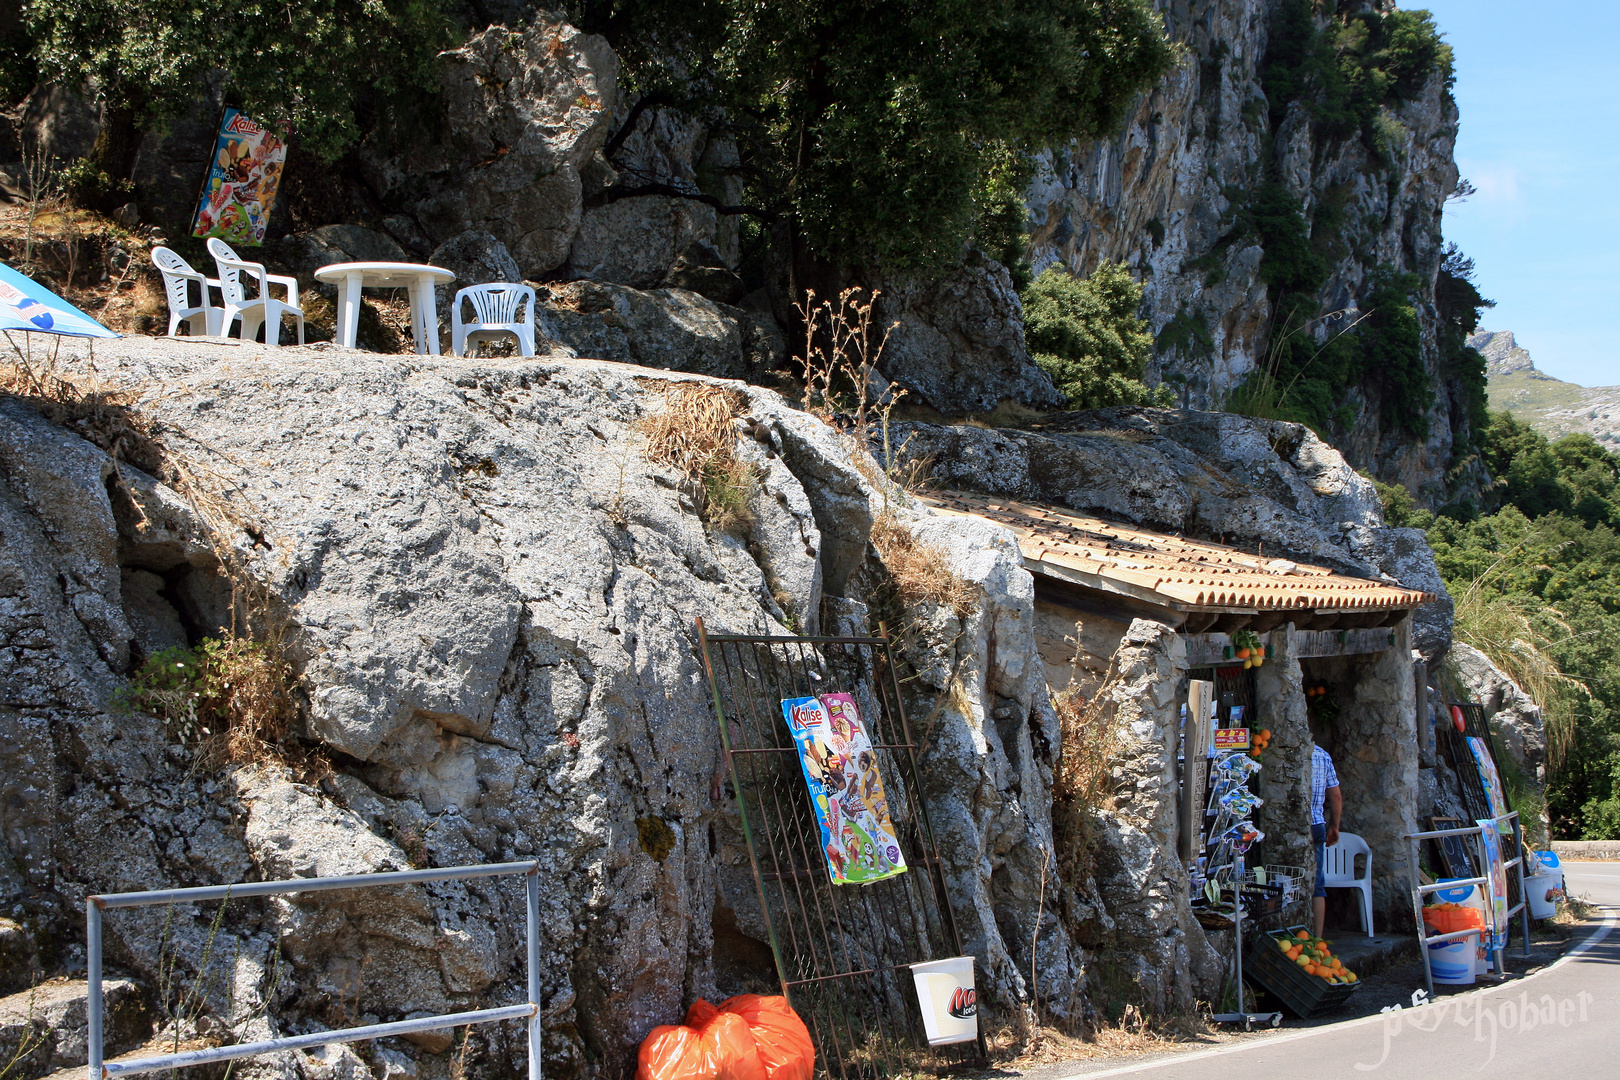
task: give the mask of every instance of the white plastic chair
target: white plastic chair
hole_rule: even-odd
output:
[[[210,303],[209,288],[221,289],[221,282],[194,270],[182,256],[167,247],[157,246],[151,250],[150,259],[163,277],[170,314],[168,336],[174,337],[181,322],[186,322],[192,336],[218,336],[221,332],[223,309]],[[197,284],[200,294],[200,304],[191,305],[189,289],[192,282]]]
[[[510,334],[516,336],[521,356],[532,357],[535,353],[535,290],[527,285],[508,283],[491,283],[471,286],[458,290],[452,303],[452,354],[466,355],[467,347],[476,340]],[[463,320],[463,301],[472,304],[475,321],[468,323]]]
[[[216,260],[224,304],[222,325],[229,326],[235,317],[241,320],[240,339],[247,341],[254,340],[261,325],[265,326],[265,344],[278,346],[283,315],[292,315],[296,323],[298,344],[305,344],[304,314],[298,304],[297,282],[291,277],[268,274],[263,264],[244,261],[220,238],[214,237],[207,240],[207,248]],[[252,275],[259,294],[251,299],[247,298],[241,278],[242,273]],[[274,283],[286,288],[287,301],[279,301],[272,298],[269,287]]]
[[[1359,908],[1363,929],[1369,937],[1374,936],[1372,905],[1371,866],[1371,849],[1360,836],[1341,832],[1337,843],[1324,849],[1324,881],[1326,888],[1348,888],[1360,890]],[[1355,872],[1355,859],[1358,854],[1366,857],[1365,871],[1359,878]]]

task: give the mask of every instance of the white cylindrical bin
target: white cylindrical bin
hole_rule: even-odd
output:
[[[978,1036],[973,956],[962,956],[953,958],[910,965],[914,978],[929,1045],[934,1046],[970,1041]]]
[[[1457,985],[1472,985],[1476,982],[1475,959],[1479,936],[1477,931],[1470,931],[1466,936],[1449,941],[1428,944],[1429,960],[1433,980],[1436,984]]]
[[[1563,896],[1563,882],[1561,870],[1556,869],[1551,872],[1527,877],[1523,881],[1531,918],[1540,920],[1554,917],[1556,913],[1556,901]]]

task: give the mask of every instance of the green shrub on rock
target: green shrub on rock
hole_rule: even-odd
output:
[[[1168,406],[1174,401],[1168,389],[1148,387],[1141,379],[1147,363],[1152,358],[1153,340],[1146,321],[1137,315],[1144,291],[1122,264],[1103,264],[1087,279],[1076,279],[1059,267],[1049,267],[1023,291],[1026,338],[1032,356],[1075,409],[1130,405]]]

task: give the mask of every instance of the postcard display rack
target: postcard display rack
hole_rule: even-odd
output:
[[[1243,924],[1246,919],[1256,921],[1282,915],[1303,899],[1303,869],[1277,865],[1249,865],[1248,856],[1253,846],[1265,838],[1252,819],[1264,800],[1253,790],[1263,765],[1249,753],[1246,740],[1233,746],[1231,738],[1211,742],[1207,732],[1224,719],[1223,733],[1238,729],[1245,718],[1237,707],[1217,702],[1212,682],[1192,679],[1182,717],[1183,808],[1184,834],[1183,853],[1193,853],[1188,866],[1192,905],[1206,927],[1233,931],[1233,968],[1232,979],[1238,1011],[1215,1014],[1216,1022],[1279,1025],[1282,1014],[1248,1012],[1243,999]],[[1192,826],[1202,824],[1196,836],[1192,835]]]

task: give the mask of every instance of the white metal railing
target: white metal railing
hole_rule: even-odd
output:
[[[1434,988],[1428,946],[1432,943],[1456,940],[1481,931],[1470,929],[1431,935],[1426,933],[1422,912],[1424,895],[1477,884],[1488,897],[1490,885],[1488,877],[1481,876],[1426,885],[1415,877],[1412,892],[1420,953],[1423,959],[1426,989],[1432,998]],[[1512,821],[1516,856],[1503,861],[1504,870],[1518,868],[1520,902],[1505,913],[1504,920],[1508,926],[1496,928],[1493,904],[1487,898],[1487,929],[1494,935],[1499,929],[1506,938],[1514,915],[1520,914],[1522,938],[1521,954],[1527,954],[1529,947],[1528,901],[1524,878],[1523,843],[1518,811],[1514,811],[1491,820],[1497,824],[1500,845],[1500,823]],[[1481,868],[1488,868],[1482,827],[1476,825],[1463,828],[1412,833],[1404,836],[1410,845],[1411,865],[1415,870],[1420,864],[1419,845],[1424,840],[1460,836],[1477,837]],[[1503,949],[1493,948],[1497,973],[1503,972]]]
[[[88,1080],[95,1080],[236,1059],[314,1046],[362,1041],[383,1037],[526,1017],[528,1032],[528,1080],[542,1080],[538,926],[539,920],[538,862],[531,861],[419,870],[98,895],[87,896]],[[525,874],[527,889],[527,1003],[412,1019],[113,1062],[103,1061],[102,940],[102,912],[107,909],[235,898]]]

